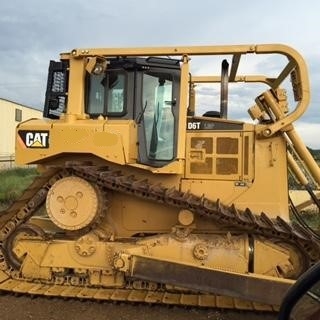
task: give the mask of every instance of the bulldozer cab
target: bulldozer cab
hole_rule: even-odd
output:
[[[139,126],[138,134],[139,146],[139,162],[155,166],[162,166],[172,160],[176,157],[178,107],[180,71],[179,68],[179,60],[152,58],[146,59],[113,59],[109,61],[108,67],[105,73],[101,75],[92,74],[88,75],[87,86],[86,113],[92,118],[101,116],[117,119],[128,119],[135,120]]]
[[[155,167],[163,166],[177,157],[177,151],[180,83],[180,60],[151,57],[148,58],[112,58],[107,61],[107,65],[98,70],[96,64],[93,70],[87,70],[85,78],[85,96],[84,111],[88,118],[95,119],[103,117],[112,120],[133,120],[138,124],[139,158],[137,162]],[[56,106],[58,98],[49,91],[44,114],[44,117],[55,118],[59,116]],[[55,78],[61,66],[61,62],[51,62],[49,73],[49,78]]]

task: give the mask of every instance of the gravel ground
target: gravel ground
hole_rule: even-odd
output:
[[[34,298],[26,296],[18,296],[0,293],[0,304],[1,320],[72,320],[147,320],[151,319],[154,320],[158,319],[165,320],[183,320],[187,319],[200,320],[277,320],[276,314],[266,314],[226,310],[184,308],[182,307],[170,307],[159,305],[150,306],[143,304],[116,303],[70,300],[66,300],[55,298],[38,297]]]

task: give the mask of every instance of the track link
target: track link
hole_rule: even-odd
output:
[[[36,179],[24,193],[19,200],[12,205],[7,211],[1,213],[0,218],[0,290],[37,295],[68,297],[74,297],[83,299],[110,300],[168,304],[239,309],[247,310],[272,311],[277,311],[278,307],[217,295],[173,292],[169,292],[164,289],[157,291],[132,289],[129,283],[126,288],[116,289],[87,287],[85,284],[75,285],[71,283],[63,284],[34,282],[21,278],[18,273],[8,262],[4,248],[6,240],[20,225],[27,222],[34,213],[45,201],[47,193],[52,185],[58,180],[68,175],[76,175],[94,183],[104,190],[108,189],[176,207],[190,210],[201,216],[213,219],[216,223],[256,235],[286,243],[298,249],[304,258],[307,268],[320,259],[319,245],[310,235],[297,225],[291,225],[280,218],[274,220],[269,218],[266,214],[256,215],[249,210],[239,211],[233,205],[229,207],[222,205],[219,200],[215,202],[203,197],[199,197],[187,192],[182,192],[174,188],[169,189],[159,184],[153,184],[145,180],[139,180],[132,176],[125,175],[121,172],[104,167],[86,166],[69,163],[65,169],[53,168],[47,171]]]

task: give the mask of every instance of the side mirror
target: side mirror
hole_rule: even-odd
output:
[[[278,320],[320,320],[320,262],[319,262],[311,268],[300,277],[296,282],[288,291],[281,305]]]

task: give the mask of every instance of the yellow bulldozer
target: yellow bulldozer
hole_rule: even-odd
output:
[[[19,124],[16,130],[16,162],[25,165],[38,165],[39,175],[16,202],[0,215],[0,290],[39,295],[211,307],[257,310],[277,310],[286,292],[297,278],[320,259],[319,236],[300,219],[288,195],[288,175],[293,175],[307,190],[316,204],[319,200],[313,191],[320,182],[320,169],[292,125],[307,109],[310,98],[309,81],[306,65],[300,54],[290,47],[279,44],[213,46],[76,49],[60,55],[60,61],[50,61],[43,119],[31,119]],[[233,117],[244,100],[249,101],[247,119]],[[296,213],[300,223],[291,223],[290,212]]]

